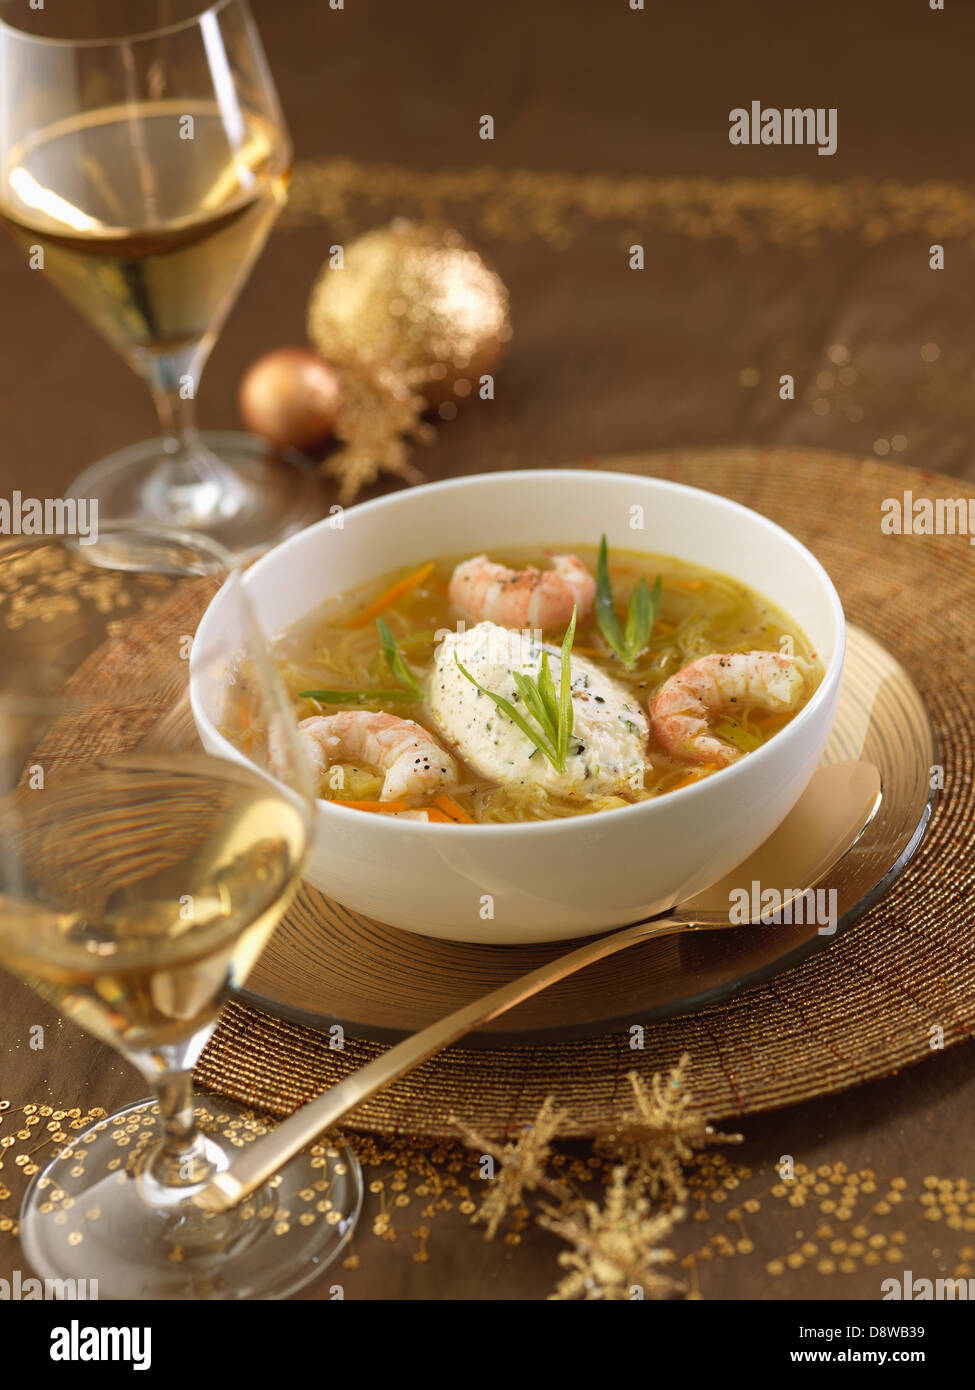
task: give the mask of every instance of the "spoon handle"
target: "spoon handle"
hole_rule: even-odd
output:
[[[704,926],[686,918],[666,917],[637,922],[606,936],[588,940],[585,944],[502,986],[406,1038],[321,1095],[305,1104],[269,1133],[261,1137],[194,1196],[194,1203],[208,1211],[226,1211],[252,1192],[290,1158],[366,1099],[483,1023],[488,1022],[552,984],[593,963],[616,953],[638,941]]]

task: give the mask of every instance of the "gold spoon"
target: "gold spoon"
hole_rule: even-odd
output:
[[[494,990],[404,1040],[292,1114],[275,1129],[252,1144],[222,1172],[214,1176],[192,1199],[200,1207],[213,1213],[228,1210],[266,1181],[281,1165],[370,1096],[476,1028],[564,977],[639,942],[676,933],[728,929],[741,924],[740,916],[731,917],[732,894],[744,890],[750,903],[755,882],[761,890],[776,889],[782,912],[817,884],[854,844],[881,805],[881,778],[874,764],[852,760],[819,769],[792,811],[760,848],[717,883],[663,915],[637,922],[611,934],[587,940],[583,945]]]

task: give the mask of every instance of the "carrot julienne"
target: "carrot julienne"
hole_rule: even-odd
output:
[[[352,801],[333,799],[332,804],[366,812],[391,815],[396,815],[409,811],[413,812],[418,811],[426,815],[429,821],[450,824],[459,822],[454,817],[435,807],[417,807],[404,800],[384,802]],[[463,816],[462,808],[456,807],[457,811]]]
[[[719,765],[716,763],[705,763],[686,775],[669,789],[671,791],[679,789],[691,784],[702,779],[705,774],[719,770]]]
[[[377,813],[388,813],[419,809],[406,800],[381,802],[332,799],[332,804],[343,806],[347,808]]]
[[[435,804],[445,815],[456,823],[475,824],[473,818],[465,812],[455,800],[446,793],[440,792],[433,799]]]
[[[417,571],[399,580],[382,593],[364,610],[348,622],[348,629],[357,629],[366,625],[382,613],[403,595],[419,585],[433,572],[434,562],[428,562]]]

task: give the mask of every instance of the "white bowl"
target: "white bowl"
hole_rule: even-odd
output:
[[[661,911],[710,885],[760,845],[796,803],[823,753],[835,714],[844,655],[845,623],[839,598],[823,567],[793,536],[755,512],[703,490],[628,474],[577,470],[534,470],[476,475],[390,494],[314,525],[278,545],[248,570],[244,585],[266,634],[278,635],[329,598],[428,557],[543,545],[570,548],[607,534],[609,545],[680,557],[733,577],[773,601],[806,634],[825,665],[825,678],[810,701],[788,725],[760,749],[703,781],[646,803],[597,814],[522,824],[455,826],[384,818],[321,802],[305,876],[318,889],[351,908],[409,932],[482,943],[531,943],[584,936]],[[215,755],[242,757],[213,727],[220,694],[210,672],[191,663],[192,706],[204,746]],[[195,648],[229,618],[220,593],[203,616]]]

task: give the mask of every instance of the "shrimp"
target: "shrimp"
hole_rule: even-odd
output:
[[[665,681],[650,701],[651,727],[661,745],[672,756],[696,763],[714,762],[724,767],[740,756],[739,750],[709,732],[708,717],[736,703],[757,705],[770,711],[781,712],[794,707],[804,688],[805,680],[800,660],[767,650],[708,655],[691,663]]]
[[[327,716],[312,716],[301,721],[298,726],[301,742],[320,777],[332,763],[363,761],[385,773],[379,800],[388,801],[404,796],[425,794],[458,781],[457,764],[425,728],[413,721],[382,712],[348,710]]]
[[[553,568],[543,573],[533,566],[517,571],[492,562],[484,553],[457,566],[450,581],[449,596],[454,606],[475,622],[490,621],[510,629],[540,628],[544,630],[567,626],[575,606],[580,625],[591,613],[596,587],[595,580],[578,557],[572,554],[551,556]]]

